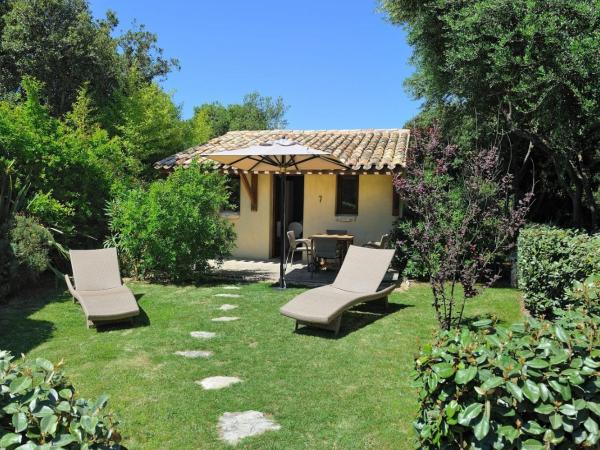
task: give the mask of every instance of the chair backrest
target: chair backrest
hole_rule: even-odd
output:
[[[380,247],[381,249],[385,249],[389,248],[390,240],[389,234],[385,234],[381,236],[380,243]]]
[[[347,291],[360,293],[375,292],[381,283],[388,269],[395,252],[394,248],[387,250],[362,247],[352,245],[350,246],[343,263],[333,284],[334,287]]]
[[[294,230],[290,230],[288,231],[287,232],[287,237],[289,242],[290,248],[295,249],[296,247],[296,238]]]
[[[122,284],[119,268],[117,253],[116,248],[105,248],[107,249],[87,250],[70,250],[70,258],[76,290],[89,291],[105,290],[121,286]]]
[[[301,238],[303,231],[303,227],[301,223],[297,222],[291,222],[288,227],[288,230],[294,231],[295,237],[296,238]]]
[[[345,235],[349,232],[347,230],[339,229],[327,229],[326,232],[326,234],[331,235]]]
[[[337,241],[334,239],[322,238],[314,237],[313,240],[314,256],[318,258],[333,259],[338,258],[338,252]]]

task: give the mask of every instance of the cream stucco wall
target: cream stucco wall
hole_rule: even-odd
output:
[[[272,209],[272,189],[271,176],[266,174],[260,174],[258,177],[258,206],[257,211],[251,211],[251,204],[250,197],[242,185],[241,187],[240,204],[240,210],[239,214],[226,213],[225,215],[234,226],[237,236],[236,247],[233,251],[233,256],[237,258],[250,259],[268,259],[270,255],[271,225]]]
[[[379,175],[371,174],[359,176],[359,187],[358,216],[336,216],[335,212],[336,202],[336,175],[306,175],[304,186],[304,235],[308,236],[312,234],[325,232],[326,229],[347,229],[349,233],[355,235],[355,243],[361,245],[369,241],[375,241],[380,239],[381,235],[389,232],[396,217],[392,216],[392,183],[393,179],[391,175]]]
[[[378,241],[382,234],[389,232],[396,217],[392,216],[392,175],[359,175],[359,208],[357,216],[335,216],[336,198],[336,175],[322,175],[304,175],[304,209],[303,214],[304,236],[323,232],[327,229],[346,229],[355,236],[355,243],[360,245],[370,241]],[[261,174],[258,178],[258,211],[251,211],[249,195],[242,185],[240,199],[240,214],[225,214],[233,225],[237,234],[236,247],[233,252],[233,257],[247,259],[267,259],[271,257],[273,185],[271,175]]]

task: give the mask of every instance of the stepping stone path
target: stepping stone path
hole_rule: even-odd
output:
[[[241,378],[236,377],[224,376],[214,376],[212,377],[208,377],[196,382],[196,384],[201,385],[203,389],[208,390],[215,390],[220,389],[242,382]]]
[[[236,444],[243,438],[250,436],[258,435],[271,430],[278,430],[282,427],[272,420],[266,417],[264,413],[250,410],[243,412],[225,412],[219,419],[218,424],[219,434],[222,440],[230,444]]]
[[[251,410],[242,412],[226,412],[218,419],[218,427],[220,438],[229,444],[235,445],[244,438],[261,434],[267,431],[279,430],[281,426],[261,412]],[[206,390],[216,390],[225,388],[244,381],[240,378],[228,376],[213,376],[194,382]],[[213,355],[213,351],[194,350],[176,351],[175,354],[189,358],[207,358]],[[189,336],[199,339],[210,339],[215,337],[217,333],[205,331],[192,331]],[[223,316],[210,319],[214,322],[226,322],[239,320],[239,317],[227,316]],[[227,304],[219,306],[219,310],[226,311],[236,309],[239,305]],[[220,293],[215,297],[234,298],[241,298],[240,294]],[[224,290],[241,290],[236,286],[223,286]]]
[[[226,322],[239,320],[239,317],[225,316],[221,316],[223,317],[219,317],[211,319],[214,322]]]
[[[216,333],[212,332],[202,331],[192,331],[194,332],[190,332],[191,337],[199,339],[210,339],[216,336]]]
[[[176,355],[183,356],[189,358],[207,358],[213,355],[213,352],[209,351],[195,350],[187,350],[185,351],[179,351],[175,352]]]
[[[224,304],[218,309],[225,311],[232,310],[238,307],[238,305],[228,304]]]

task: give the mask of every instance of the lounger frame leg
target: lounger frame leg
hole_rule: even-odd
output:
[[[342,316],[341,315],[336,319],[335,319],[333,323],[334,329],[334,335],[337,336],[338,336],[341,326],[341,320]]]
[[[331,322],[327,324],[320,324],[307,322],[296,320],[295,331],[297,331],[300,324],[301,325],[333,331],[335,336],[338,336],[341,327],[342,315],[340,315]]]

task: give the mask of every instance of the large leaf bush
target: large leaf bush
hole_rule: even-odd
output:
[[[109,208],[111,238],[107,243],[118,247],[126,270],[133,276],[149,279],[180,282],[198,280],[210,270],[209,260],[222,260],[234,246],[235,236],[232,225],[219,214],[228,205],[229,197],[225,176],[202,166],[194,164],[188,168],[179,168],[166,179],[152,182],[147,189],[141,188],[132,190],[112,203]]]
[[[598,448],[600,419],[600,336],[597,317],[569,311],[564,317],[554,322],[530,318],[524,323],[516,324],[509,328],[495,327],[488,320],[473,324],[482,328],[475,331],[465,328],[440,333],[432,346],[425,347],[416,361],[416,381],[419,388],[420,409],[415,424],[418,436],[418,448],[525,449],[529,450],[558,449]]]
[[[54,364],[43,358],[15,361],[7,351],[0,351],[0,449],[14,450],[87,449],[121,449],[120,443],[121,437],[117,429],[118,423],[114,417],[105,411],[107,396],[102,396],[95,400],[81,399],[61,370],[61,364]]]
[[[538,317],[543,315],[549,318],[553,317],[562,310],[568,309],[576,302],[568,292],[574,282],[581,282],[593,274],[600,273],[600,235],[590,235],[570,229],[563,229],[546,226],[532,226],[521,231],[518,241],[518,256],[519,286],[523,292],[526,307],[530,313]]]

